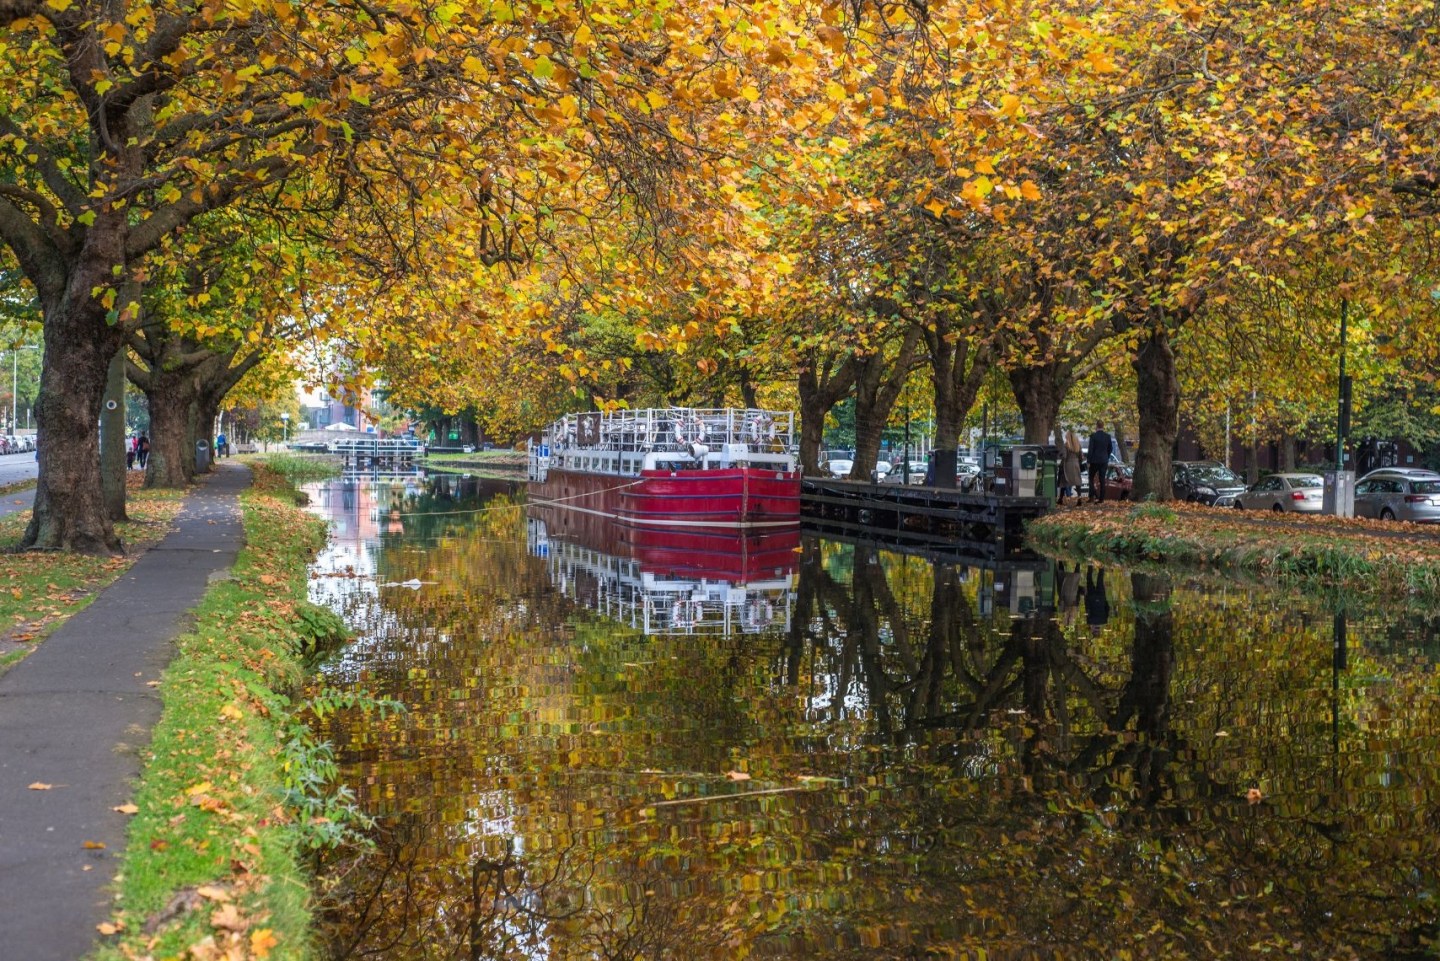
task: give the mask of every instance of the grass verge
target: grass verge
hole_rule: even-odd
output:
[[[511,476],[526,469],[527,457],[526,452],[507,449],[497,449],[488,451],[478,451],[467,454],[463,453],[426,455],[424,462],[427,468],[448,472],[467,472],[497,476]]]
[[[0,485],[0,497],[25,491],[32,489],[37,486],[38,481],[34,478],[31,478],[13,482],[8,484]]]
[[[281,474],[291,484],[297,486],[310,482],[328,479],[341,473],[343,464],[341,458],[329,455],[316,454],[268,453],[259,455],[242,455],[242,461],[253,466],[258,463],[266,464],[268,468]]]
[[[287,694],[303,681],[305,656],[321,634],[334,631],[339,621],[305,601],[308,563],[325,541],[324,523],[294,506],[294,489],[273,466],[254,462],[255,484],[241,496],[246,542],[228,579],[213,584],[197,610],[195,628],[178,639],[176,656],[159,682],[164,712],[154,732],[138,791],[120,874],[117,914],[101,932],[110,935],[95,955],[99,959],[185,958],[189,961],[262,958],[303,959],[310,957],[309,871],[304,858],[311,818],[297,815],[285,793],[305,777],[297,771],[295,710]]]
[[[16,549],[31,515],[28,509],[0,517],[0,597],[0,674],[9,669],[68,618],[89,604],[97,594],[123,573],[150,547],[168,532],[170,524],[182,506],[183,490],[144,490],[137,487],[127,492],[127,511],[130,519],[116,526],[128,549],[123,557],[94,557],[55,552],[21,552]],[[142,478],[137,474],[130,477],[131,485],[138,485]]]
[[[1027,530],[1030,545],[1042,551],[1106,560],[1126,565],[1153,563],[1212,571],[1310,589],[1339,590],[1377,596],[1440,596],[1440,539],[1401,525],[1351,519],[1319,518],[1268,520],[1233,511],[1182,504],[1148,504],[1120,508],[1058,511],[1031,522]]]

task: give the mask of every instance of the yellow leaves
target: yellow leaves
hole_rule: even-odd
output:
[[[1091,71],[1097,74],[1106,74],[1118,72],[1119,68],[1108,51],[1097,48],[1091,50],[1085,55],[1084,62]]]
[[[847,44],[847,40],[844,33],[839,29],[828,24],[822,24],[815,29],[815,35],[823,45],[835,53],[843,53]]]
[[[266,928],[259,928],[252,932],[250,938],[251,951],[255,957],[262,960],[268,958],[271,951],[280,943],[272,929]]]
[[[73,0],[46,0],[46,6],[58,12],[63,12],[70,8],[73,4]]]
[[[1027,179],[1020,184],[1020,192],[1023,199],[1030,201],[1038,200],[1042,195],[1038,186],[1031,180]]]
[[[1020,97],[1013,94],[1006,94],[1001,97],[999,113],[1000,111],[1001,116],[1008,118],[1015,118],[1019,116],[1022,108],[1022,102]]]

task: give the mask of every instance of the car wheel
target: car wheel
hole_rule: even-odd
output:
[[[1272,511],[1279,513],[1284,513],[1284,509],[1282,505],[1277,503],[1272,506]]]
[[[1238,499],[1233,502],[1233,507],[1238,510],[1245,510],[1244,504]]]
[[[1381,520],[1392,521],[1396,519],[1396,516],[1392,510],[1388,508],[1383,508],[1379,516]]]

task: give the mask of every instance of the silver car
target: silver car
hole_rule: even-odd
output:
[[[1300,472],[1275,474],[1264,479],[1236,498],[1235,507],[1244,509],[1315,513],[1320,512],[1323,504],[1323,478],[1317,474]]]
[[[1386,468],[1367,473],[1355,487],[1355,516],[1426,523],[1440,523],[1440,473],[1410,469]]]

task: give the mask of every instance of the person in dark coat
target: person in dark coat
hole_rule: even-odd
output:
[[[1110,456],[1113,449],[1113,439],[1104,429],[1102,423],[1097,422],[1095,430],[1090,436],[1087,458],[1089,481],[1089,500],[1093,502],[1103,502],[1106,478]]]
[[[1104,568],[1087,567],[1085,582],[1084,602],[1087,624],[1092,635],[1098,636],[1108,622],[1110,615],[1110,608],[1104,582]]]

